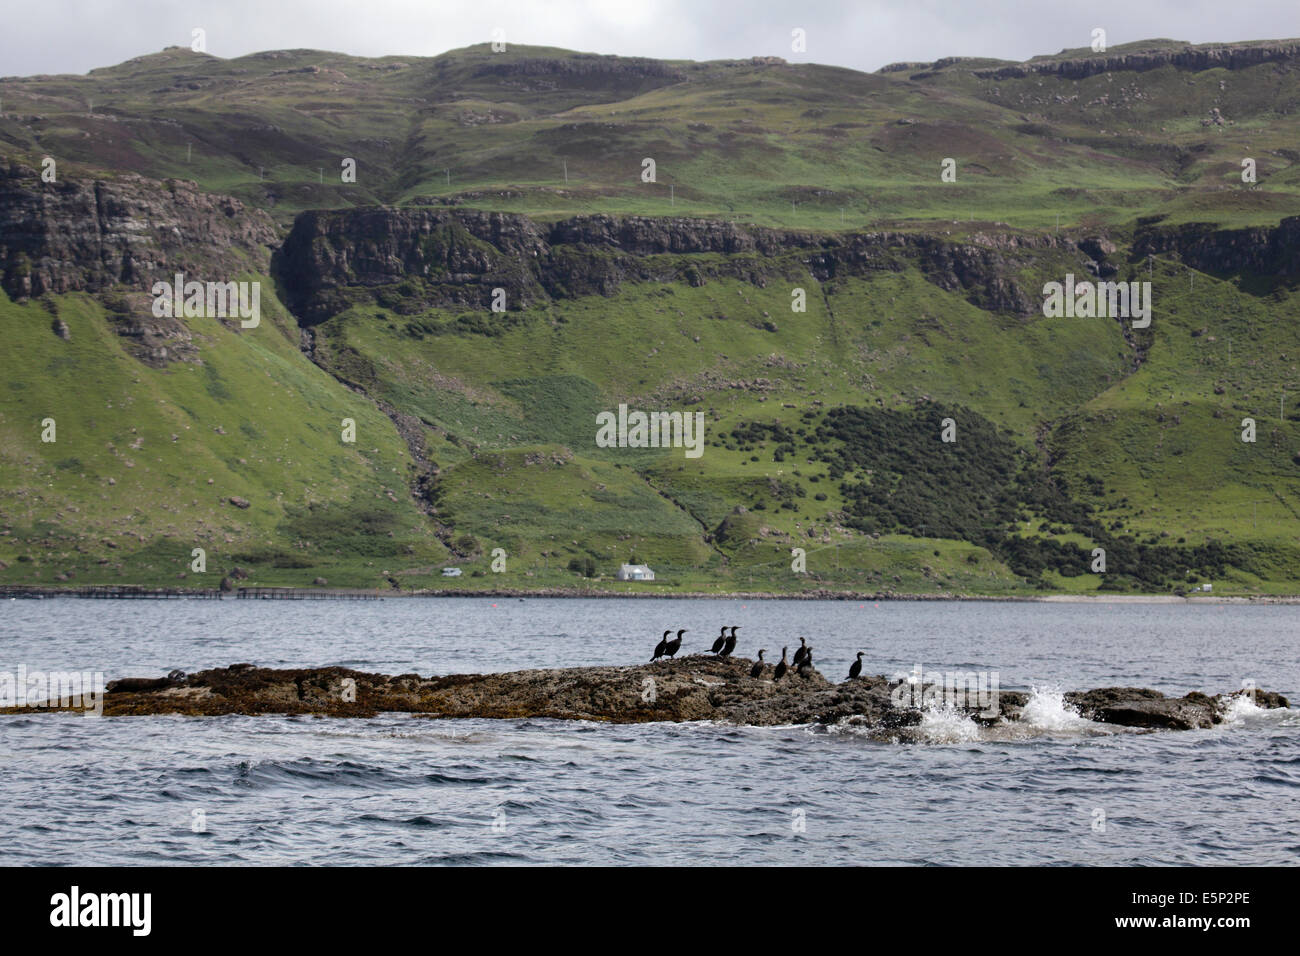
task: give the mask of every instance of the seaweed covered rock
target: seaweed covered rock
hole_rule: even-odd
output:
[[[920,723],[923,711],[916,705],[933,697],[934,685],[910,686],[875,675],[833,684],[812,668],[801,674],[794,669],[775,681],[770,666],[754,679],[751,660],[695,655],[640,665],[578,667],[428,677],[412,674],[389,676],[340,668],[268,669],[245,663],[188,675],[176,671],[164,678],[126,678],[109,683],[104,703],[104,715],[318,714],[328,716],[370,716],[383,712],[404,712],[444,718],[553,718],[624,723],[709,720],[752,726],[844,723],[875,729],[904,728]],[[1236,694],[1210,696],[1196,691],[1178,699],[1145,688],[1104,688],[1066,694],[1066,702],[1083,716],[1100,723],[1144,729],[1195,729],[1221,723]],[[1021,691],[1000,691],[995,701],[958,707],[981,724],[1017,723],[1029,696]],[[1252,701],[1264,709],[1290,706],[1284,696],[1255,690]],[[38,713],[50,709],[7,707],[1,713]]]

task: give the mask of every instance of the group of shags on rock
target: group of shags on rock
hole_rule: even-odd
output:
[[[812,653],[813,648],[807,644],[805,637],[800,637],[800,647],[796,649],[793,660],[787,663],[787,647],[783,647],[781,659],[774,667],[772,680],[781,680],[792,667],[800,676],[805,676],[813,670]],[[670,629],[665,631],[654,651],[651,663],[663,658],[674,658],[681,647],[686,629],[679,629],[674,639],[669,636],[674,632]],[[723,626],[719,635],[714,641],[709,652],[720,658],[728,658],[736,648],[738,626]],[[763,659],[767,649],[759,649],[758,658],[749,672],[752,679],[760,679],[768,665]],[[861,673],[863,652],[859,651],[849,670],[848,679],[857,679]]]

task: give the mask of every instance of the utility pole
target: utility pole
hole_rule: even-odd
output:
[[[319,178],[320,184],[324,185],[323,184],[323,168],[318,168]]]
[[[568,183],[567,164],[567,160],[563,160],[564,174],[564,179],[566,186]]]
[[[446,182],[448,187],[450,186],[449,168],[445,169],[446,178]]]
[[[259,165],[259,181],[264,181],[264,168]]]
[[[670,184],[670,205],[675,205],[675,186],[672,184]]]

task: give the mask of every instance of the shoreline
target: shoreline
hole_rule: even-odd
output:
[[[578,590],[549,588],[447,589],[411,591],[353,588],[275,587],[255,586],[228,592],[211,589],[155,588],[131,585],[95,585],[72,587],[0,585],[0,599],[41,599],[248,600],[358,600],[424,598],[562,598],[690,600],[762,600],[906,602],[933,601],[973,602],[1104,604],[1183,604],[1204,605],[1227,604],[1300,605],[1300,595],[1211,595],[1058,593],[1037,595],[998,595],[835,591],[823,589],[788,593],[755,591],[654,593],[647,591]]]

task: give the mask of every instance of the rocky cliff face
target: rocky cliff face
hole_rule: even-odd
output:
[[[1140,72],[1168,66],[1190,71],[1216,69],[1239,70],[1264,63],[1293,60],[1300,57],[1300,43],[1256,46],[1189,47],[1180,51],[1156,51],[1110,55],[1100,54],[1095,56],[1038,63],[1031,62],[1002,68],[973,71],[980,78],[999,80],[1038,75],[1049,75],[1076,80],[1103,73],[1127,71]]]
[[[424,206],[303,212],[280,247],[271,217],[232,198],[202,192],[190,181],[152,181],[134,175],[43,184],[35,168],[13,164],[0,170],[0,284],[12,298],[73,291],[128,293],[111,304],[127,332],[148,343],[145,352],[156,358],[184,329],[142,329],[148,317],[139,297],[155,281],[184,271],[186,277],[227,281],[244,269],[273,270],[302,325],[317,324],[388,286],[397,311],[419,312],[431,307],[488,308],[494,288],[504,288],[512,311],[541,299],[613,294],[625,283],[674,280],[699,285],[719,276],[760,284],[897,271],[910,263],[936,284],[989,311],[1026,315],[1036,311],[1040,299],[1014,277],[1035,258],[1058,251],[1078,256],[1080,271],[1098,256],[1087,243],[1009,232],[979,233],[957,242],[943,236],[896,232],[828,234],[754,227],[718,220],[596,215],[541,224],[524,215]],[[1175,253],[1194,268],[1217,273],[1245,272],[1291,279],[1300,274],[1300,216],[1272,228],[1220,230],[1209,224],[1139,229],[1133,245],[1134,257]]]
[[[305,325],[323,321],[357,300],[349,291],[371,289],[418,277],[426,283],[425,289],[408,291],[421,308],[439,306],[487,308],[493,288],[505,288],[510,309],[538,299],[613,293],[623,282],[684,281],[698,286],[712,277],[729,276],[762,285],[775,279],[827,278],[901,269],[909,258],[937,285],[960,292],[981,308],[1027,314],[1035,301],[1011,278],[1033,250],[1058,246],[1055,237],[979,236],[961,244],[930,236],[890,232],[832,235],[749,227],[716,220],[585,216],[546,225],[515,214],[412,207],[304,213],[297,219],[272,267],[289,295],[289,304]],[[689,257],[713,253],[728,258],[693,261]]]
[[[1222,230],[1209,223],[1195,223],[1163,228],[1148,228],[1136,234],[1132,252],[1137,256],[1176,254],[1185,263],[1200,271],[1219,274],[1248,273],[1290,280],[1300,279],[1300,217],[1291,217],[1281,221],[1277,227],[1262,227],[1232,230]]]
[[[1002,80],[1024,78],[1030,76],[1056,76],[1067,79],[1076,80],[1103,73],[1126,72],[1141,72],[1168,66],[1187,71],[1201,71],[1213,69],[1239,70],[1265,63],[1290,61],[1300,59],[1300,43],[1282,42],[1256,45],[1235,44],[1188,46],[1180,50],[1156,50],[1092,55],[1060,60],[1034,61],[973,70],[973,74],[981,79]],[[950,58],[930,64],[901,63],[886,65],[880,73],[916,70],[918,77],[954,65],[959,65],[962,58]]]
[[[681,82],[687,75],[676,67],[662,61],[648,58],[590,54],[576,54],[562,58],[529,57],[484,65],[475,71],[477,76],[579,77],[624,80],[652,80],[665,82]]]
[[[173,180],[159,182],[131,174],[102,179],[63,178],[44,184],[38,169],[18,164],[0,167],[0,284],[13,299],[74,291],[98,292],[122,286],[143,292],[159,279],[170,280],[177,271],[200,281],[232,281],[235,273],[253,267],[265,271],[278,236],[271,219],[263,211],[250,209],[234,198],[204,193],[192,182]]]

